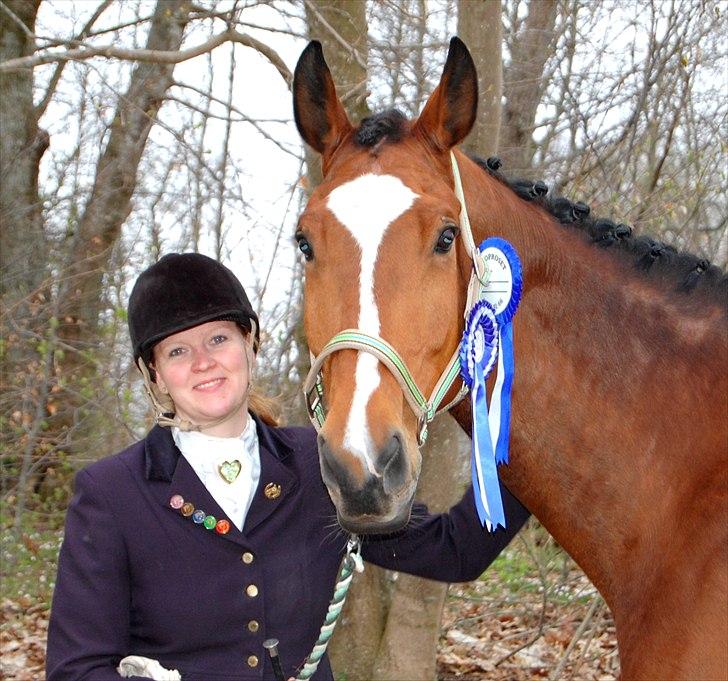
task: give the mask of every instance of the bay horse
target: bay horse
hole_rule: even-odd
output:
[[[296,66],[293,89],[295,122],[304,141],[321,155],[323,178],[300,217],[296,238],[305,258],[304,323],[311,352],[316,357],[341,330],[354,329],[396,350],[385,357],[351,343],[320,361],[323,390],[318,403],[320,465],[343,528],[360,533],[392,532],[407,522],[421,462],[418,446],[419,420],[388,358],[399,357],[422,392],[428,395],[461,339],[467,287],[474,264],[459,233],[461,206],[455,192],[450,153],[454,150],[476,245],[484,237],[499,236],[513,244],[522,261],[524,293],[514,324],[516,371],[512,388],[511,464],[499,468],[501,480],[531,511],[599,589],[615,618],[623,679],[726,679],[728,675],[728,350],[727,278],[718,268],[645,237],[633,237],[626,226],[592,218],[586,205],[547,195],[544,183],[506,182],[495,159],[480,164],[456,148],[474,125],[478,83],[472,58],[463,42],[453,37],[440,82],[414,122],[395,111],[369,117],[354,127],[345,113],[319,43],[309,43]],[[464,400],[450,411],[468,432],[471,422],[470,405]],[[442,402],[455,398],[460,388],[457,380]]]

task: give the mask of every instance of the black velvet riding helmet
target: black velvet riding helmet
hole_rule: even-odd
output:
[[[128,308],[128,323],[135,361],[141,357],[148,366],[153,347],[163,339],[173,334],[210,321],[229,320],[237,323],[248,332],[255,331],[254,349],[257,350],[259,339],[259,326],[258,319],[240,282],[228,268],[213,259],[198,253],[174,253],[166,255],[139,275],[130,296]]]

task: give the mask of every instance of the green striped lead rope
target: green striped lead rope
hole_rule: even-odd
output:
[[[353,576],[353,572],[363,572],[364,567],[360,552],[361,548],[361,540],[355,535],[351,535],[347,545],[347,551],[342,562],[337,582],[334,588],[334,593],[318,638],[311,652],[294,679],[298,681],[306,681],[311,678],[316,671],[320,661],[326,650],[344,604]]]

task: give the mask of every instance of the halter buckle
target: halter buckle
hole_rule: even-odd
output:
[[[417,440],[420,447],[424,445],[427,439],[428,431],[427,427],[428,423],[425,413],[418,418],[418,435]]]

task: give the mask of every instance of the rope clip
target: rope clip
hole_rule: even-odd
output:
[[[364,570],[363,560],[361,556],[361,540],[358,535],[352,534],[347,543],[347,556],[351,561],[356,572],[361,574]]]

